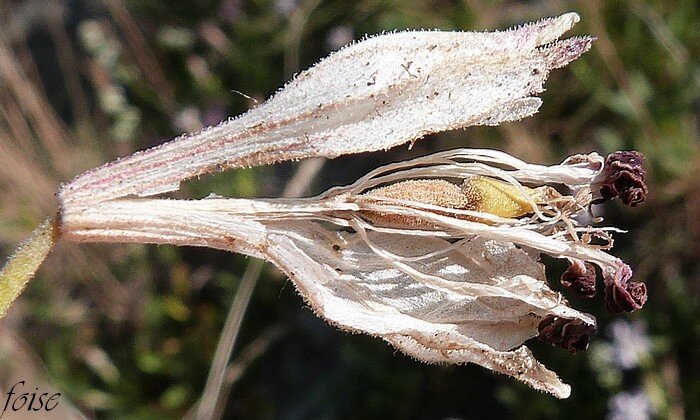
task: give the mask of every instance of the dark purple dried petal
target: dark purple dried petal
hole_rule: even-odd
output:
[[[639,282],[628,282],[632,275],[632,271],[626,264],[622,264],[616,271],[612,277],[608,275],[604,277],[605,289],[605,302],[607,309],[614,313],[629,312],[640,309],[647,302],[647,295],[646,284]]]
[[[589,336],[596,332],[595,326],[589,325],[584,323],[579,320],[574,320],[562,318],[552,315],[548,315],[542,319],[538,325],[538,340],[566,349],[573,354],[587,349],[589,341]]]
[[[591,263],[578,260],[573,260],[571,265],[567,268],[561,276],[560,279],[561,284],[566,287],[578,296],[584,298],[591,298],[595,296],[596,292],[596,276],[594,267]]]
[[[640,153],[635,151],[617,151],[607,156],[605,161],[604,168],[599,177],[601,199],[595,201],[600,204],[613,198],[618,197],[626,204],[634,207],[642,203],[645,199],[648,192],[648,188],[645,182],[645,178],[646,174],[642,166],[645,157]]]

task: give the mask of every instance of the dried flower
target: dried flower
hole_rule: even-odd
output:
[[[590,263],[600,267],[606,286],[606,303],[612,309],[637,309],[644,303],[638,283],[629,282],[630,267],[608,253],[611,229],[579,225],[576,216],[613,190],[631,204],[639,202],[639,190],[646,192],[638,157],[603,158],[595,153],[574,156],[555,166],[531,165],[499,151],[458,149],[381,167],[348,186],[333,188],[316,198],[255,200],[216,198],[192,201],[142,198],[175,190],[183,180],[220,169],[256,165],[315,156],[329,157],[387,148],[443,130],[519,119],[536,113],[541,101],[532,95],[539,93],[550,70],[570,63],[589,48],[593,38],[557,39],[579,19],[573,12],[508,31],[489,33],[418,31],[381,35],[349,46],[302,73],[268,101],[236,119],[88,171],[59,190],[60,217],[57,223],[64,238],[78,242],[128,242],[207,246],[267,259],[284,271],[317,314],[337,326],[383,338],[402,351],[424,362],[477,363],[565,399],[571,389],[533,357],[523,341],[536,336],[574,352],[585,349],[596,319],[569,306],[567,300],[549,288],[537,256],[542,253],[582,263],[588,280]]]

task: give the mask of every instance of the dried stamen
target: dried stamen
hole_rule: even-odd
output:
[[[613,312],[634,311],[646,302],[646,287],[643,283],[629,282],[631,271],[621,261],[600,252],[612,248],[611,228],[581,227],[575,216],[587,209],[596,195],[609,193],[614,189],[630,206],[640,202],[646,192],[641,154],[634,152],[618,152],[609,156],[606,160],[595,154],[570,158],[560,165],[549,167],[529,165],[491,151],[457,150],[392,165],[373,172],[350,188],[364,192],[359,195],[360,214],[368,223],[367,230],[383,228],[399,233],[419,229],[455,239],[464,238],[466,233],[491,237],[506,236],[523,246],[552,253],[558,244],[552,243],[544,248],[542,241],[547,237],[578,245],[571,249],[553,252],[572,261],[572,265],[562,274],[561,283],[581,298],[592,298],[596,292],[596,276],[594,265],[599,265],[605,275],[606,305]],[[572,189],[570,194],[561,193],[551,185],[562,183]],[[447,180],[464,179],[461,187]],[[622,182],[630,177],[638,181],[629,185]],[[515,228],[492,231],[491,228]],[[335,194],[341,194],[342,188],[337,188]]]

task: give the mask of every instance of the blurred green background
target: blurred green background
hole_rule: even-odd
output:
[[[598,316],[600,330],[588,351],[573,355],[532,340],[529,344],[539,359],[574,387],[571,398],[561,401],[476,366],[427,366],[402,355],[381,340],[342,332],[317,319],[296,293],[293,284],[272,267],[263,268],[227,370],[217,415],[227,418],[614,418],[700,418],[700,157],[698,153],[700,10],[696,1],[513,1],[127,0],[0,0],[0,256],[4,259],[37,224],[56,210],[54,194],[59,184],[96,165],[241,113],[269,96],[295,74],[341,46],[364,35],[405,28],[468,30],[500,29],[568,11],[577,11],[582,19],[572,33],[598,36],[593,49],[568,67],[551,73],[540,113],[523,121],[440,134],[388,152],[346,157],[327,162],[311,183],[308,195],[351,181],[383,163],[461,146],[499,148],[530,162],[554,164],[572,153],[636,149],[645,154],[651,193],[644,205],[630,210],[613,201],[601,208],[607,223],[630,231],[617,236],[613,253],[628,262],[648,285],[650,299],[641,312],[614,318],[606,313],[599,298],[587,303],[572,297],[572,304]],[[125,245],[79,245],[62,242],[0,324],[0,389],[21,379],[62,392],[63,414],[105,418],[177,418],[188,414],[200,398],[223,325],[249,258],[207,249]],[[293,163],[223,173],[186,183],[180,196],[198,198],[213,193],[236,197],[278,196],[298,164]],[[552,286],[559,289],[557,263],[547,268]]]

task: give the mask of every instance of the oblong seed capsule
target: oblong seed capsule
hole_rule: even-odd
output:
[[[534,212],[532,205],[532,200],[536,198],[539,193],[538,190],[523,186],[522,191],[516,186],[506,182],[492,178],[481,176],[474,176],[465,180],[461,188],[462,192],[468,197],[469,209],[488,213],[505,218],[515,218]],[[527,195],[523,195],[523,190]]]

